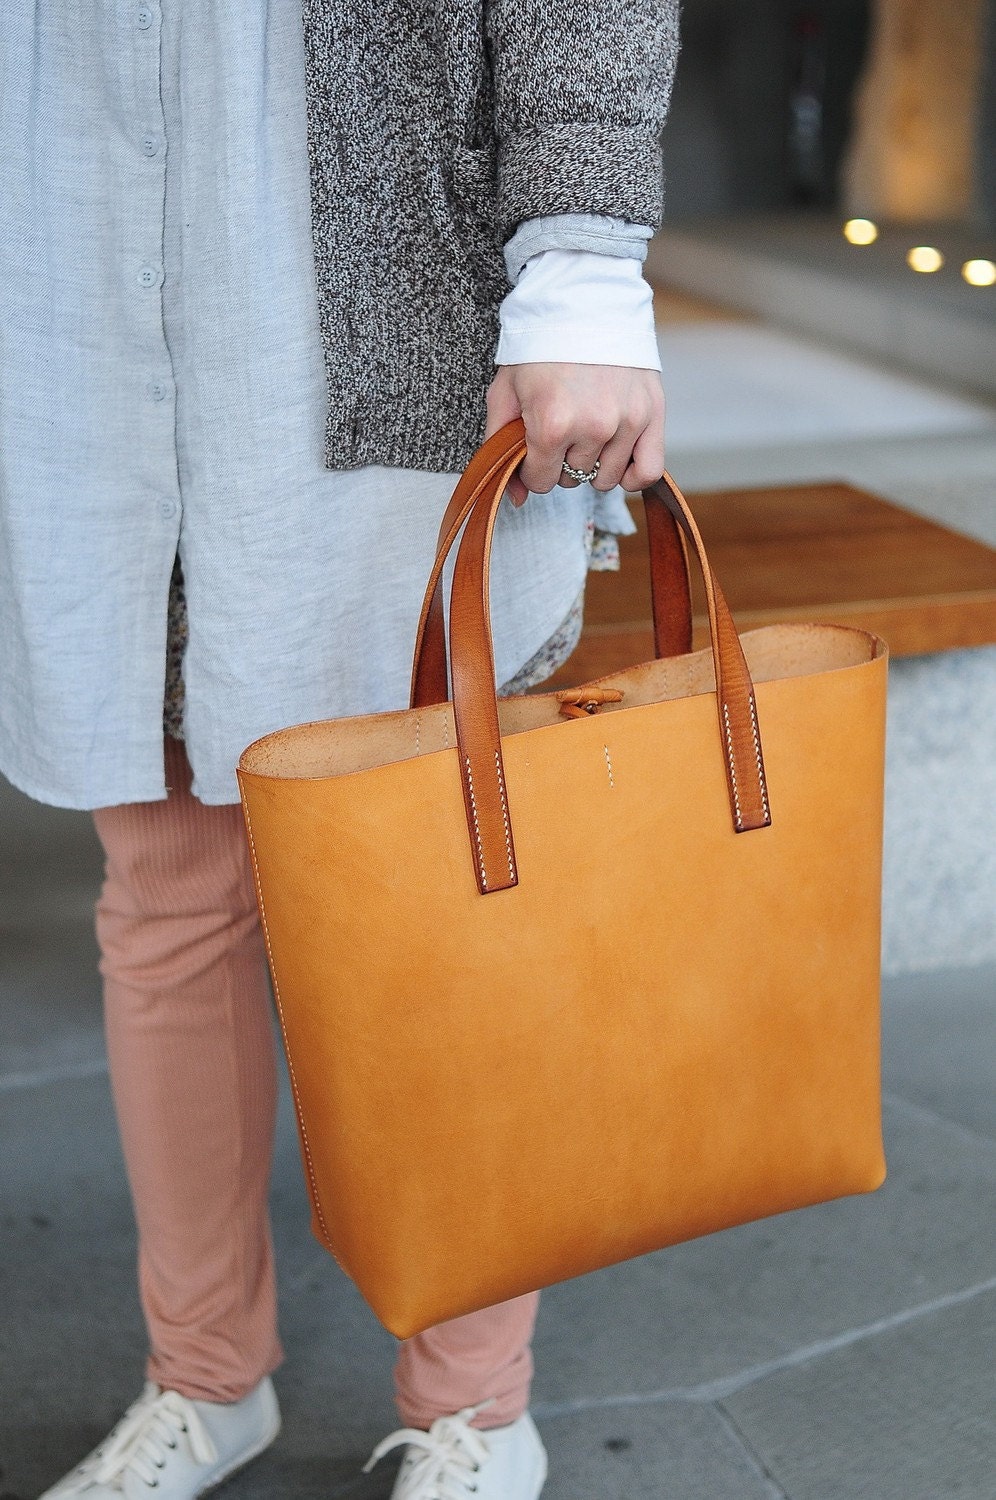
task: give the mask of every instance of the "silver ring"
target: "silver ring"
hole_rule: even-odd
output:
[[[571,466],[565,461],[562,465],[562,471],[580,483],[585,482],[591,483],[598,474],[600,467],[600,460],[596,460],[595,464],[591,470],[586,472]]]

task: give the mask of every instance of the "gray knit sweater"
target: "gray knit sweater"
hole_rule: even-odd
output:
[[[598,213],[656,226],[662,209],[661,130],[665,122],[678,46],[678,0],[303,0],[307,54],[308,125],[318,297],[330,392],[326,462],[335,469],[374,463],[445,471],[463,468],[484,433],[484,394],[492,376],[499,305],[508,288],[502,246],[522,220],[559,214]]]

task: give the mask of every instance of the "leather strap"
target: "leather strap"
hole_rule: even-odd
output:
[[[489,606],[490,551],[497,513],[505,489],[525,452],[522,422],[503,428],[476,457],[480,459],[489,448],[485,463],[469,466],[474,472],[458,503],[454,494],[449,528],[459,529],[464,514],[469,514],[457,558],[450,607],[450,649],[453,677],[453,701],[466,813],[479,890],[485,895],[517,885],[513,830],[502,759]],[[686,538],[698,557],[705,583],[717,688],[716,699],[734,830],[739,833],[768,826],[771,822],[753,684],[730,611],[712,572],[698,529],[679,489],[666,473],[660,481],[643,492],[649,515],[658,511],[677,539]],[[420,647],[442,568],[443,550],[430,579],[419,635]]]
[[[442,575],[446,559],[470,511],[498,472],[514,458],[509,478],[526,454],[525,426],[518,418],[492,436],[474,455],[460,479],[448,504],[439,528],[436,556],[426,589],[416,637],[410,698],[410,707],[422,707],[449,701],[447,655],[443,608]],[[506,477],[498,494],[500,498],[508,481]]]
[[[525,426],[519,418],[492,436],[474,457],[455,489],[440,525],[435,562],[423,602],[414,655],[410,706],[419,707],[449,701],[449,680],[443,606],[442,573],[448,555],[470,510],[515,441],[525,457]],[[686,654],[692,649],[692,603],[687,552],[680,527],[665,507],[649,506],[647,514],[651,590],[656,657],[661,658]]]
[[[501,749],[489,601],[491,543],[498,510],[506,487],[522,459],[518,446],[485,487],[470,514],[458,552],[450,601],[450,648],[454,715],[466,812],[479,890],[485,895],[518,884],[514,846]]]
[[[769,826],[771,819],[754,688],[735,623],[721,589],[709,563],[701,536],[686,500],[670,475],[665,472],[661,480],[643,491],[649,515],[656,501],[665,507],[693,547],[704,579],[716,680],[716,699],[734,827],[738,833]]]
[[[655,650],[658,659],[687,654],[692,650],[693,628],[692,603],[688,557],[682,531],[668,509],[654,504],[645,506],[646,513]]]

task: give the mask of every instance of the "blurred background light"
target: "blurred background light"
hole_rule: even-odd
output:
[[[874,243],[879,233],[877,225],[873,221],[862,218],[856,218],[847,221],[843,228],[844,237],[851,243],[857,245],[868,245]]]
[[[996,285],[996,263],[987,259],[973,259],[965,263],[962,268],[962,276],[971,286],[988,287]]]
[[[912,248],[907,254],[907,262],[913,270],[922,273],[932,273],[938,271],[944,264],[944,258],[940,251],[931,246],[918,246]]]

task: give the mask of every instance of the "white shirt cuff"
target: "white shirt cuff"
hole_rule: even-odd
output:
[[[661,370],[654,320],[652,289],[643,278],[640,259],[577,250],[548,249],[531,258],[501,306],[501,331],[494,363],[500,365],[551,361]]]

